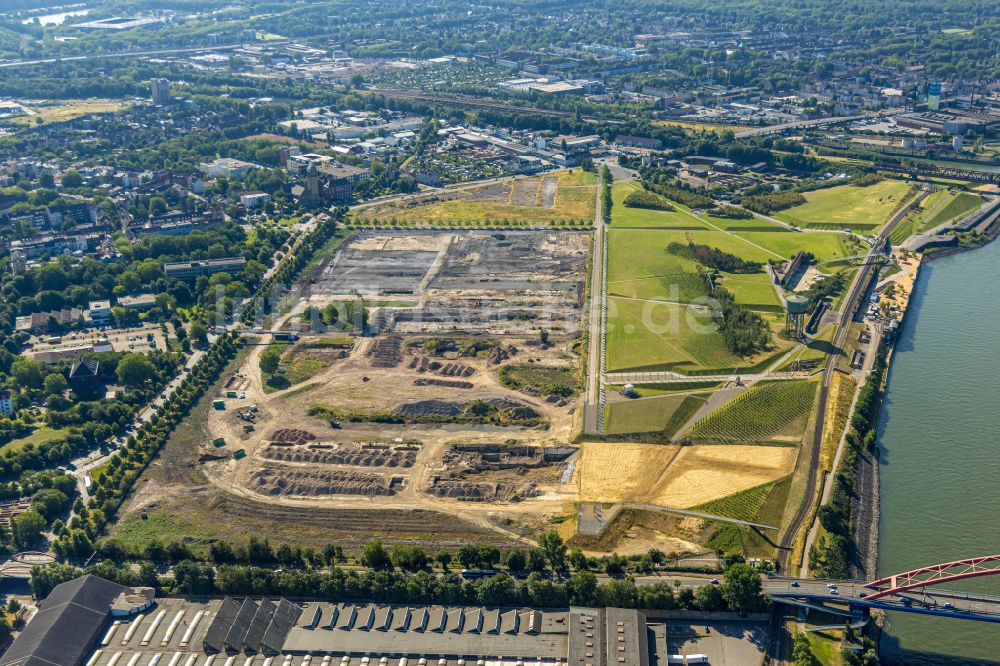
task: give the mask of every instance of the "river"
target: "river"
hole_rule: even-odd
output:
[[[1000,552],[1000,354],[997,349],[1000,333],[1000,241],[983,248],[933,261],[922,268],[892,362],[880,423],[881,475],[880,576],[938,563]],[[1000,625],[889,612],[889,626],[880,646],[887,663],[922,665],[1000,663]],[[1000,576],[963,581],[946,587],[1000,595]]]

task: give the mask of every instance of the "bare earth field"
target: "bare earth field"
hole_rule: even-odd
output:
[[[791,472],[798,450],[791,447],[766,447],[747,445],[672,446],[649,444],[588,443],[583,445],[577,482],[580,501],[646,503],[677,508],[690,508],[782,477]]]

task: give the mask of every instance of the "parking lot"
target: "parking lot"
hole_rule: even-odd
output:
[[[129,352],[144,353],[155,349],[166,350],[166,344],[160,324],[146,324],[142,326],[126,329],[116,329],[109,327],[95,327],[73,332],[60,336],[33,336],[29,341],[35,353],[101,343],[109,343],[115,352]]]
[[[765,653],[768,627],[766,623],[712,621],[710,624],[669,620],[666,624],[667,655],[691,655],[702,654],[708,656],[708,663],[714,666],[742,666],[762,663]]]

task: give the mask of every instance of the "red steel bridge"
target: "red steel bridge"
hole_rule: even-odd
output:
[[[773,576],[764,582],[764,592],[775,601],[817,610],[855,617],[873,608],[992,622],[1000,622],[1000,596],[984,595],[946,590],[939,586],[966,579],[1000,574],[1000,554],[971,558],[928,566],[892,575],[871,582],[800,579]]]

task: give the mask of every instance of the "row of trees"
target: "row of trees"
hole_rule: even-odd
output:
[[[571,606],[603,606],[665,610],[685,608],[706,611],[732,611],[744,615],[766,609],[768,604],[762,595],[760,575],[745,563],[734,563],[726,570],[725,581],[718,585],[706,585],[695,590],[665,581],[638,586],[632,578],[616,579],[601,584],[593,572],[580,570],[559,583],[540,573],[532,573],[521,581],[502,573],[469,581],[455,574],[436,574],[425,570],[413,573],[384,570],[349,570],[334,566],[326,570],[284,571],[245,565],[213,565],[187,561],[175,565],[172,579],[158,577],[151,563],[143,563],[137,570],[107,561],[84,570],[67,565],[34,567],[30,585],[36,597],[43,598],[57,585],[87,572],[127,585],[144,585],[154,587],[161,593],[188,594],[263,595],[322,599],[327,601],[502,606],[528,606],[542,608],[565,608]]]
[[[127,497],[134,483],[167,440],[171,432],[188,413],[228,361],[239,345],[239,334],[228,333],[219,337],[204,356],[195,365],[157,413],[150,418],[109,461],[107,468],[92,484],[90,501],[84,506],[78,506],[66,529],[61,532],[52,549],[60,556],[86,556],[92,553],[96,539]]]
[[[337,230],[338,224],[346,214],[347,208],[337,208],[332,217],[322,220],[310,234],[300,240],[295,252],[287,255],[281,260],[277,269],[261,284],[256,296],[243,310],[242,321],[248,324],[263,318],[277,302],[281,293],[291,284],[299,273],[310,261],[314,253],[333,237]]]

